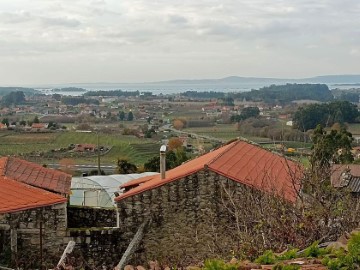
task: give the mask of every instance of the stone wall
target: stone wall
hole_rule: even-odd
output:
[[[77,262],[72,265],[79,269],[83,268],[88,269],[113,269],[119,262],[123,253],[126,249],[130,239],[124,239],[122,230],[118,228],[91,228],[89,229],[69,229],[67,239],[75,241],[76,245],[71,256]]]
[[[17,253],[14,259],[19,267],[27,269],[36,268],[40,266],[40,225],[42,221],[42,243],[43,263],[48,267],[54,267],[53,263],[60,258],[64,247],[64,238],[66,235],[66,227],[67,223],[66,216],[66,203],[23,211],[13,213],[0,215],[0,229],[3,235],[8,235],[11,230],[16,233],[17,245]],[[4,256],[10,249],[10,245],[9,238],[6,238],[6,242],[3,245],[3,251],[6,253],[0,255]],[[7,256],[7,260],[10,260],[9,256]]]
[[[67,210],[68,214],[68,228],[83,228],[100,227],[98,228],[105,227],[116,227],[116,209],[102,208],[86,207],[69,206]]]
[[[70,215],[77,218],[72,218],[72,222],[82,228],[67,228],[68,221],[66,215],[66,204],[58,204],[58,205],[23,211],[10,214],[0,215],[0,261],[2,265],[15,266],[11,263],[10,240],[10,229],[16,229],[17,235],[18,252],[17,257],[17,265],[24,269],[35,269],[40,267],[40,220],[43,220],[43,263],[47,268],[54,268],[61,256],[68,242],[72,240],[75,241],[76,245],[73,252],[70,256],[71,264],[79,269],[112,269],[120,260],[122,255],[131,239],[124,239],[123,234],[120,228],[103,228],[105,224],[113,226],[116,221],[116,211],[112,209],[70,208],[68,214],[71,221]],[[98,225],[102,228],[87,228],[87,225]],[[93,212],[94,216],[88,216]]]
[[[171,266],[184,266],[199,262],[205,259],[220,256],[225,258],[243,250],[251,251],[252,241],[264,241],[260,232],[257,238],[247,239],[247,235],[246,228],[258,226],[257,217],[261,221],[260,208],[254,208],[255,205],[265,203],[265,196],[260,192],[207,170],[202,171],[134,196],[121,200],[118,204],[120,219],[120,227],[124,229],[124,239],[131,239],[136,232],[138,227],[146,217],[151,217],[152,221],[145,235],[141,246],[133,256],[129,263],[134,264],[144,264],[151,260],[156,260],[163,264]],[[246,220],[242,220],[238,217],[246,217]],[[239,241],[243,238],[247,241]]]

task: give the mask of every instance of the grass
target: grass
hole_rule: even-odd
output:
[[[236,125],[232,124],[218,124],[218,125],[211,127],[199,127],[187,128],[182,131],[184,131],[194,133],[201,135],[209,136],[220,139],[228,141],[234,139],[238,137],[242,137],[247,139],[251,141],[257,142],[272,141],[268,138],[265,138],[246,135],[242,134],[237,130]]]
[[[13,133],[3,137],[0,137],[0,155],[11,155],[28,154],[32,152],[43,152],[53,150],[51,149],[65,148],[72,144],[83,144],[81,143],[97,144],[98,136],[94,133],[63,132],[65,133]],[[99,144],[102,145],[111,147],[111,150],[105,155],[101,157],[102,163],[107,164],[115,164],[118,158],[124,158],[135,164],[140,165],[158,153],[159,145],[148,139],[139,139],[133,136],[128,136],[108,134],[99,134]],[[81,164],[96,164],[97,158],[95,153],[93,156],[75,157],[73,158],[76,163]],[[53,159],[56,159],[55,154]]]
[[[356,124],[348,124],[348,131],[352,133],[353,134],[360,134],[360,124],[358,123],[354,123]]]

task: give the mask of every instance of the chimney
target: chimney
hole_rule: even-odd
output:
[[[162,145],[160,149],[160,167],[161,179],[165,179],[166,175],[166,145]]]

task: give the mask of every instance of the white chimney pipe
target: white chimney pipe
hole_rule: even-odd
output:
[[[165,179],[166,175],[166,145],[162,145],[160,149],[160,167],[161,179]]]

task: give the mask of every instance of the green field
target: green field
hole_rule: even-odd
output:
[[[353,134],[360,134],[360,124],[358,123],[354,124],[348,124],[348,131],[352,133]]]
[[[9,155],[15,155],[44,152],[56,149],[68,147],[71,144],[81,144],[86,143],[93,144],[97,144],[98,140],[97,134],[93,133],[66,132],[62,133],[8,133],[4,136],[0,136],[0,156]],[[99,144],[106,146],[111,147],[110,151],[101,157],[102,163],[107,164],[115,164],[118,158],[124,158],[138,165],[142,165],[146,161],[158,153],[159,145],[150,139],[139,139],[133,136],[129,136],[108,134],[99,134]],[[97,157],[95,153],[93,156],[73,157],[74,161],[79,164],[92,163],[96,164]],[[50,162],[47,160],[41,160],[40,156],[37,160],[40,162]],[[52,159],[55,163],[56,154],[54,154],[54,158]],[[70,152],[68,157],[71,157]]]
[[[270,139],[268,138],[255,137],[247,135],[242,134],[238,131],[237,130],[236,125],[232,124],[218,124],[218,125],[211,127],[201,127],[187,128],[182,131],[193,133],[195,133],[201,135],[209,136],[220,139],[228,141],[239,137],[243,137],[247,139],[255,142],[266,141],[270,141]]]

